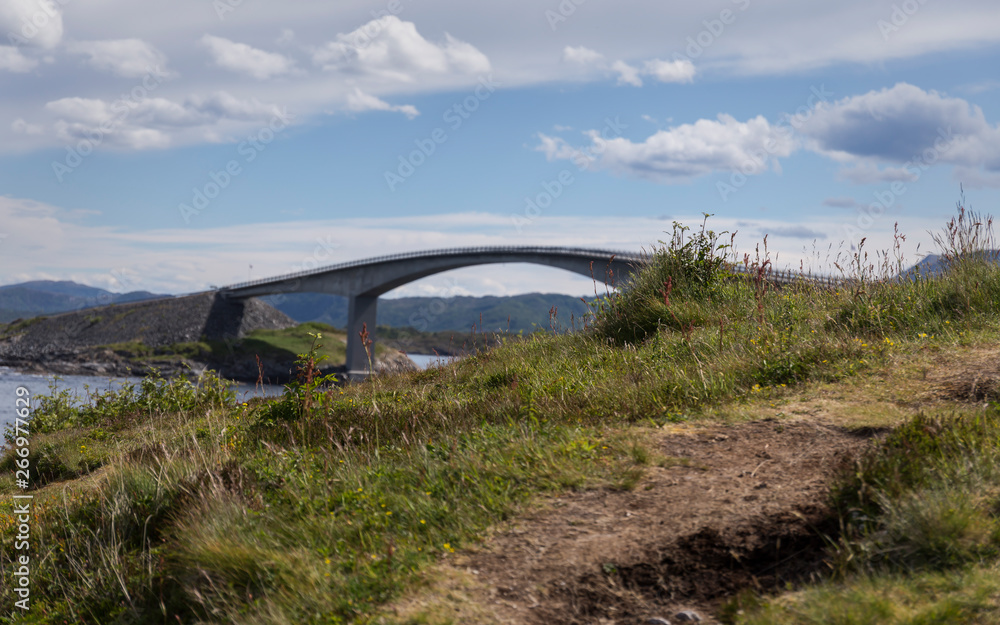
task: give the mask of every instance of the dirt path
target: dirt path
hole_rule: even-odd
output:
[[[544,510],[519,519],[516,525],[492,537],[480,551],[455,557],[440,567],[428,590],[394,607],[395,617],[403,620],[421,613],[430,622],[572,625],[644,623],[650,617],[670,618],[680,610],[696,610],[710,623],[723,600],[744,587],[773,588],[807,578],[822,565],[824,513],[820,506],[834,470],[870,442],[868,437],[812,421],[773,420],[727,426],[674,428],[649,434],[667,462],[651,469],[634,491],[597,490],[568,494],[551,500]]]

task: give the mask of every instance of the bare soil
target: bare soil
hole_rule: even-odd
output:
[[[836,534],[828,510],[823,507],[831,477],[870,442],[873,430],[854,432],[812,421],[768,420],[732,425],[676,427],[646,432],[666,460],[652,468],[633,491],[595,490],[571,493],[550,500],[544,509],[522,518],[487,541],[482,549],[453,558],[438,573],[431,592],[394,607],[396,618],[435,612],[453,622],[555,625],[642,623],[654,616],[670,619],[678,610],[695,610],[709,623],[724,602],[744,588],[777,589],[809,580],[823,569],[827,536]],[[444,602],[447,614],[440,614]]]

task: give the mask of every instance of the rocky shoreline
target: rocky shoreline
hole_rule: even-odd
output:
[[[62,352],[47,352],[32,358],[0,358],[0,365],[27,374],[104,376],[113,377],[143,377],[155,372],[164,378],[179,377],[196,378],[208,370],[216,371],[221,377],[240,382],[254,383],[260,380],[267,384],[285,384],[294,377],[295,362],[261,359],[259,369],[257,361],[245,358],[226,361],[171,356],[152,358],[138,358],[130,357],[110,348],[79,348]],[[390,372],[414,370],[417,366],[404,355],[397,352],[383,357],[375,362],[376,372]],[[320,368],[321,375],[333,374],[342,380],[346,379],[346,369],[343,365]]]

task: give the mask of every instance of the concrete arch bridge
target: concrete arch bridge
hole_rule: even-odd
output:
[[[310,292],[340,295],[348,298],[347,357],[346,363],[349,377],[359,379],[368,375],[369,361],[360,336],[363,327],[367,324],[370,340],[374,341],[377,304],[380,295],[410,282],[448,270],[477,265],[503,263],[529,263],[550,266],[574,272],[608,284],[619,282],[631,273],[642,257],[641,253],[565,247],[469,247],[396,254],[343,263],[301,272],[235,284],[220,289],[220,294],[231,300],[240,300],[260,296]]]

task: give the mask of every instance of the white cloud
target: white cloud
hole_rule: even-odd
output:
[[[211,129],[224,121],[264,122],[281,113],[278,107],[260,102],[254,99],[241,100],[225,92],[218,92],[208,96],[193,96],[181,103],[164,98],[148,98],[141,100],[106,100],[76,97],[64,98],[46,103],[45,108],[56,120],[53,125],[57,136],[63,143],[100,137],[100,143],[134,149],[166,148],[172,143],[171,138],[176,131],[195,128],[203,130],[204,137],[212,135]]]
[[[582,64],[586,65],[599,63],[605,59],[603,55],[595,51],[582,46],[576,47],[566,46],[563,51],[563,60],[567,62]]]
[[[421,113],[412,105],[392,105],[378,98],[362,92],[360,88],[356,88],[347,98],[346,109],[353,112],[376,111],[384,111],[399,112],[405,115],[409,119],[413,119]]]
[[[562,59],[565,62],[606,72],[612,72],[618,75],[617,81],[619,85],[625,84],[638,87],[643,86],[642,76],[650,76],[661,82],[692,82],[696,71],[694,64],[689,59],[681,59],[674,61],[668,61],[657,59],[645,60],[639,68],[622,60],[618,60],[608,65],[603,54],[591,49],[581,46],[577,47],[566,46],[563,51]]]
[[[789,156],[797,148],[789,130],[772,126],[762,115],[741,123],[731,116],[722,114],[715,120],[701,119],[692,124],[686,124],[659,131],[638,144],[622,137],[603,139],[597,131],[587,132],[592,144],[577,150],[561,138],[539,135],[541,142],[536,149],[545,153],[548,159],[577,160],[580,154],[593,154],[592,167],[630,176],[666,183],[683,182],[718,171],[738,170],[750,175],[764,172],[769,167],[780,172],[777,158]]]
[[[639,69],[628,64],[623,61],[619,60],[611,64],[611,69],[618,73],[618,84],[626,84],[638,87],[642,87],[643,83],[641,78]]]
[[[73,42],[67,45],[67,50],[74,54],[88,56],[87,63],[98,69],[108,71],[123,77],[141,77],[149,73],[153,68],[166,66],[167,56],[150,44],[139,39],[131,38],[129,39]]]
[[[201,43],[208,48],[215,65],[225,69],[250,76],[258,80],[265,80],[272,77],[289,73],[292,69],[294,64],[292,60],[281,54],[269,52],[223,38],[206,34],[201,38]]]
[[[39,64],[36,60],[24,56],[18,48],[11,46],[0,46],[0,70],[4,70],[17,73],[24,73],[32,70]]]
[[[63,24],[61,11],[54,0],[0,0],[0,32],[13,45],[51,49],[59,44],[63,35]]]
[[[669,83],[674,82],[678,82],[683,83],[692,82],[696,71],[695,67],[691,61],[687,59],[681,59],[673,61],[666,61],[657,59],[653,59],[645,62],[643,69],[644,74],[652,76],[661,82]]]
[[[1000,171],[1000,127],[988,123],[982,109],[962,99],[946,96],[936,91],[926,91],[904,82],[892,87],[842,99],[832,103],[819,103],[797,129],[812,140],[809,147],[830,157],[853,166],[842,171],[842,176],[855,182],[864,183],[917,179],[919,171],[938,163],[947,163],[994,172]],[[878,169],[875,162],[902,163],[903,167]]]
[[[464,75],[490,72],[491,65],[487,57],[474,46],[446,34],[444,42],[438,44],[430,42],[419,33],[414,23],[403,21],[395,16],[390,15],[372,21],[350,33],[337,35],[336,40],[327,43],[313,53],[313,62],[325,70],[349,74],[374,76],[400,82],[413,83],[422,74],[455,74]]]

